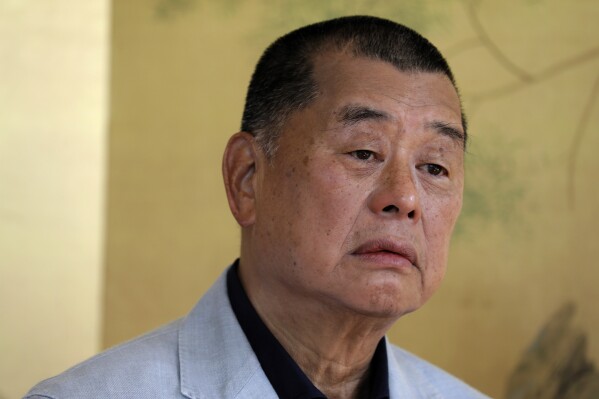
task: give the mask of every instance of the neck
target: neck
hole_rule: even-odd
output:
[[[240,267],[240,277],[252,304],[261,318],[269,329],[315,386],[329,398],[354,398],[365,397],[369,386],[370,379],[369,366],[378,344],[394,320],[376,318],[358,314],[346,309],[339,309],[319,301],[311,301],[303,297],[296,297],[287,292],[280,292],[274,287],[267,287],[254,281],[255,276]]]

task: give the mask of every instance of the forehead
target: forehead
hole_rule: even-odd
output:
[[[313,76],[318,88],[318,96],[315,102],[319,103],[320,111],[332,114],[351,103],[375,106],[384,110],[392,117],[400,117],[399,113],[405,112],[438,119],[463,131],[460,101],[455,88],[447,76],[441,73],[419,72],[409,72],[401,71],[389,63],[364,57],[357,57],[341,52],[330,52],[315,56],[313,63]]]

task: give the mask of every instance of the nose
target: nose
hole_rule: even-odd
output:
[[[378,215],[389,218],[405,219],[415,223],[421,218],[421,213],[420,200],[414,176],[409,165],[388,164],[382,171],[370,196],[368,205],[371,211]]]

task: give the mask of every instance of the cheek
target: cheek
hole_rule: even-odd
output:
[[[428,259],[427,266],[430,270],[430,276],[434,279],[443,277],[446,266],[450,241],[454,226],[461,208],[461,196],[453,196],[437,201],[428,208],[423,210],[423,226],[425,237],[427,244]]]
[[[424,221],[432,226],[432,233],[440,239],[445,239],[449,240],[452,231],[461,210],[462,200],[461,192],[457,190],[454,192],[449,192],[444,195],[426,196],[423,202],[423,211]]]
[[[298,210],[296,222],[298,228],[292,232],[301,243],[304,255],[310,257],[316,257],[318,253],[331,259],[339,256],[339,250],[342,249],[360,212],[361,198],[355,182],[347,178],[337,164],[329,164],[310,167],[301,178],[299,186],[292,194],[294,203]]]

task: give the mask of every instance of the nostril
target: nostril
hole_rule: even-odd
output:
[[[400,210],[399,209],[397,206],[393,205],[389,205],[384,208],[383,209],[384,212],[392,213],[396,213]]]
[[[415,216],[415,211],[411,211],[408,213],[408,217],[409,219],[413,219]]]

